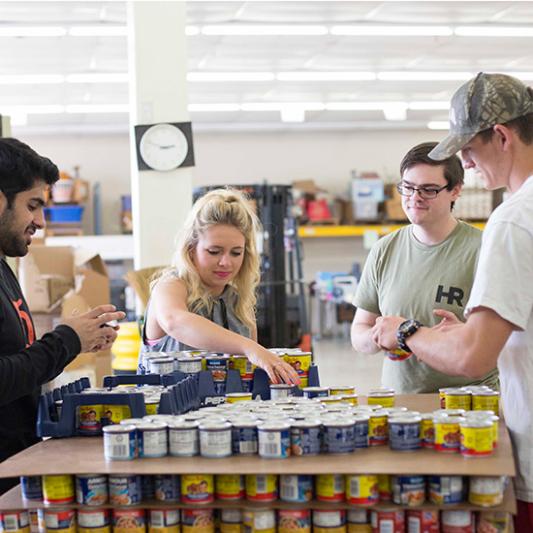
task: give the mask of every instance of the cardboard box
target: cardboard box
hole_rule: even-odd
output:
[[[133,289],[141,304],[144,311],[148,302],[150,294],[150,285],[156,274],[166,267],[149,267],[143,269],[127,272],[124,277],[129,284]]]
[[[408,219],[402,207],[401,200],[401,196],[394,185],[387,185],[387,192],[388,198],[385,202],[385,208],[386,216],[388,221],[404,221]]]

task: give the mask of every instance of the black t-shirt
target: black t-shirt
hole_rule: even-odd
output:
[[[37,442],[36,429],[37,411],[41,385],[56,377],[62,370],[81,350],[80,342],[76,333],[68,326],[60,325],[53,332],[45,334],[42,339],[36,341],[33,321],[19,284],[15,276],[5,261],[1,258],[0,263],[0,462]],[[14,484],[10,481],[0,479],[0,494]]]

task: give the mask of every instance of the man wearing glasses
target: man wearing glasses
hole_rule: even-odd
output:
[[[428,326],[434,326],[443,314],[435,309],[451,312],[457,317],[462,317],[473,281],[481,240],[481,232],[453,216],[453,206],[460,194],[464,179],[464,172],[459,158],[455,155],[437,163],[427,155],[437,144],[429,142],[415,146],[404,157],[400,166],[401,181],[396,186],[402,197],[402,206],[411,224],[379,240],[372,249],[367,259],[354,301],[357,308],[351,330],[352,346],[362,353],[376,353],[382,349],[372,340],[372,330],[379,316],[395,315],[411,317]],[[461,377],[451,377],[432,368],[413,357],[404,358],[400,355],[388,352],[382,368],[382,385],[393,388],[399,393],[422,393],[436,392],[439,388],[481,383],[496,387],[498,383],[497,371],[493,370],[478,380]]]

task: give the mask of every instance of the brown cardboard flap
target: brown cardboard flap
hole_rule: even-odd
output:
[[[134,290],[145,309],[148,302],[150,294],[150,284],[155,274],[166,267],[150,267],[134,271],[128,271],[124,277],[129,284]]]

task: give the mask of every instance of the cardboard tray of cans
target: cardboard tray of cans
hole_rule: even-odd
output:
[[[491,456],[480,458],[465,458],[459,454],[438,453],[433,450],[420,450],[413,452],[395,452],[384,446],[362,449],[350,454],[305,456],[282,459],[265,459],[256,455],[250,456],[235,455],[223,458],[188,457],[184,458],[167,456],[159,458],[136,459],[131,461],[106,461],[104,457],[102,438],[50,439],[39,443],[12,457],[0,464],[0,477],[6,477],[57,474],[60,459],[60,472],[66,474],[112,473],[117,474],[228,474],[232,473],[247,474],[372,474],[415,475],[420,474],[485,476],[516,475],[510,440],[504,424],[500,422],[498,447]],[[396,406],[403,406],[423,412],[432,411],[440,407],[438,395],[397,395]],[[367,402],[361,397],[361,403]]]

